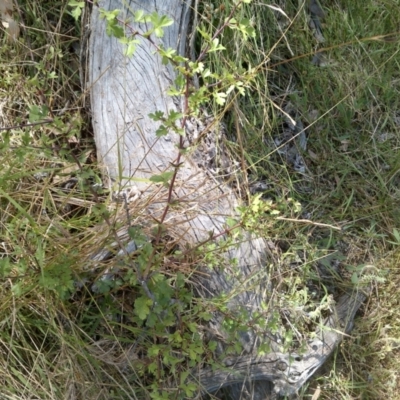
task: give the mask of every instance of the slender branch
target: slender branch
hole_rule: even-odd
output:
[[[337,226],[317,222],[306,219],[295,219],[282,217],[278,217],[275,219],[284,221],[293,222],[302,223],[316,226],[329,228],[332,229],[340,231],[342,231],[342,228]]]
[[[34,126],[45,124],[48,124],[54,122],[53,118],[48,120],[45,120],[37,122],[22,124],[5,127],[0,127],[0,131],[6,131],[10,130],[17,129]]]

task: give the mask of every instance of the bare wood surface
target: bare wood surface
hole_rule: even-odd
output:
[[[92,13],[89,52],[89,80],[94,131],[99,160],[108,176],[116,182],[132,183],[134,178],[136,186],[145,186],[137,179],[148,178],[156,172],[161,172],[169,168],[171,163],[177,156],[175,145],[178,141],[175,134],[158,140],[155,133],[160,124],[151,120],[148,115],[157,111],[163,111],[166,115],[169,111],[181,108],[180,99],[172,99],[166,92],[175,79],[175,72],[169,65],[164,67],[154,45],[142,38],[133,58],[124,57],[124,48],[116,38],[108,36],[106,32],[105,21],[101,19],[98,7],[94,6]],[[143,10],[148,14],[155,11],[161,15],[166,15],[174,20],[174,24],[166,29],[164,38],[158,39],[153,36],[156,45],[176,49],[183,54],[186,41],[190,1],[159,0],[155,1],[140,0],[124,2],[116,0],[99,1],[99,7],[109,10],[121,9],[120,20],[126,20],[130,15],[129,11]],[[145,32],[151,27],[144,24],[136,24],[132,22],[128,25],[134,30]]]

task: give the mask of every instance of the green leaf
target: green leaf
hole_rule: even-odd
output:
[[[118,39],[120,39],[124,37],[125,33],[124,34],[124,29],[119,25],[117,20],[113,21],[109,21],[107,24],[106,28],[106,32],[108,36],[112,36]]]
[[[220,105],[224,105],[226,101],[226,97],[227,97],[226,93],[222,92],[215,92],[214,94],[213,92],[213,97],[214,97],[217,104]]]
[[[213,39],[212,43],[208,51],[209,52],[214,52],[220,50],[225,50],[225,47],[221,45],[219,45],[219,40],[220,39],[216,38],[214,39]]]
[[[175,49],[169,48],[168,49],[160,48],[160,54],[162,58],[162,63],[163,65],[167,65],[169,61],[169,60],[173,59],[174,54],[175,56],[176,51]]]
[[[217,349],[218,343],[215,341],[211,341],[208,343],[208,347],[211,352],[213,352]]]
[[[142,228],[138,226],[132,226],[128,228],[128,234],[131,240],[132,239],[135,243],[137,247],[138,247],[148,242],[148,240],[144,234]]]
[[[155,28],[154,31],[155,35],[158,37],[163,37],[164,33],[163,29],[159,28]]]
[[[168,187],[168,184],[172,177],[174,173],[173,171],[168,171],[158,175],[154,175],[150,177],[150,181],[156,183],[162,183],[163,185]]]
[[[145,15],[143,10],[139,10],[134,13],[134,18],[135,22],[145,22]]]
[[[209,41],[211,41],[211,35],[206,31],[198,27],[197,30],[204,39],[204,40],[208,42]]]
[[[184,95],[185,91],[185,89],[183,87],[180,89],[176,87],[171,87],[167,90],[167,94],[170,96],[179,96]]]
[[[160,125],[160,126],[156,131],[156,136],[159,137],[165,136],[169,133],[169,129],[165,126],[164,125]]]
[[[168,117],[168,121],[170,122],[174,122],[178,120],[183,117],[183,114],[179,112],[173,110],[169,113]]]
[[[124,37],[125,35],[124,29],[120,24],[118,18],[120,11],[121,10],[117,9],[110,11],[100,8],[99,10],[101,19],[105,19],[107,22],[106,28],[106,32],[108,36],[113,36],[119,39]]]
[[[189,67],[193,73],[200,73],[204,71],[204,63],[202,62],[197,63],[189,62]]]
[[[99,10],[101,19],[106,19],[107,21],[111,21],[115,20],[118,16],[120,12],[120,9],[108,10],[101,8]]]
[[[134,308],[136,312],[136,314],[141,320],[145,320],[149,314],[150,312],[150,308],[152,305],[152,300],[146,297],[143,296],[136,299],[134,304]]]
[[[200,318],[206,321],[210,321],[212,318],[213,317],[211,313],[209,312],[200,312],[199,315]]]
[[[181,387],[185,390],[185,391],[187,398],[192,398],[194,393],[198,390],[198,389],[197,385],[192,382],[190,382]]]
[[[154,113],[150,113],[149,116],[152,120],[157,121],[163,121],[164,119],[164,114],[163,112],[158,110]]]
[[[68,4],[69,4],[69,6],[73,7],[72,11],[70,13],[73,17],[77,21],[80,17],[82,13],[82,9],[84,8],[85,2],[83,1],[70,0]]]
[[[170,18],[164,15],[164,16],[161,17],[159,21],[160,21],[159,24],[160,27],[167,27],[173,24],[174,20]]]
[[[154,345],[153,345],[149,347],[147,355],[150,357],[158,356],[160,352],[160,346]]]
[[[163,37],[164,33],[164,31],[162,28],[172,25],[174,21],[170,18],[164,15],[160,16],[156,13],[158,12],[153,12],[150,16],[150,20],[154,27],[154,31],[156,36],[159,37]]]
[[[207,77],[211,76],[211,72],[208,68],[204,70],[201,75],[203,78],[207,78]]]
[[[244,40],[247,40],[248,37],[253,37],[253,39],[256,35],[255,29],[251,26],[251,21],[248,19],[244,18],[239,21],[238,22],[235,18],[231,18],[229,21],[229,25],[228,26],[232,29],[236,30],[242,33]]]
[[[252,28],[251,23],[249,19],[242,19],[239,24],[239,28],[243,35],[244,39],[247,39],[248,35],[250,37],[255,37],[255,31],[253,27]]]
[[[48,116],[49,108],[45,105],[40,106],[34,105],[29,108],[29,121],[31,122],[35,122],[40,121],[44,119]]]
[[[136,49],[136,45],[140,43],[139,40],[135,39],[130,39],[129,41],[128,39],[127,45],[124,51],[124,56],[129,57],[133,56],[134,53]]]

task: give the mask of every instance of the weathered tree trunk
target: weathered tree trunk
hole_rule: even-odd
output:
[[[171,169],[178,155],[177,145],[179,136],[171,132],[167,137],[157,138],[155,133],[159,124],[149,119],[148,114],[160,111],[182,110],[182,99],[169,97],[166,92],[175,80],[175,73],[171,66],[164,66],[154,48],[147,40],[141,40],[132,59],[124,57],[122,45],[114,38],[106,34],[104,21],[99,18],[99,9],[94,5],[91,20],[91,36],[89,48],[89,79],[93,125],[99,160],[106,176],[115,184],[114,189],[121,190],[127,187],[136,187],[145,197],[149,185],[148,178]],[[261,342],[269,341],[274,350],[268,331],[258,335],[250,330],[242,335],[244,349],[242,357],[225,361],[231,372],[221,371],[211,373],[205,369],[196,377],[206,392],[214,392],[221,387],[249,381],[257,381],[256,390],[260,393],[273,382],[275,393],[288,394],[295,392],[326,358],[343,336],[337,332],[348,329],[347,317],[353,318],[360,297],[351,297],[352,310],[339,308],[339,317],[332,319],[331,324],[336,330],[329,333],[321,330],[318,340],[313,341],[310,354],[291,360],[289,356],[276,352],[263,357],[257,357],[257,349]],[[168,215],[167,223],[170,228],[169,234],[184,244],[196,244],[208,238],[211,231],[215,235],[225,231],[227,217],[234,216],[238,200],[230,188],[214,180],[203,170],[197,166],[196,160],[185,157],[174,186],[174,200],[176,205]],[[262,238],[256,238],[244,233],[245,240],[226,251],[224,264],[217,270],[208,271],[208,278],[199,283],[198,294],[210,297],[224,293],[231,294],[230,306],[232,310],[245,310],[250,320],[255,311],[262,312],[261,303],[267,303],[271,289],[267,266],[268,259],[267,244]],[[176,21],[172,26],[165,29],[165,36],[161,39],[154,39],[157,45],[173,48],[184,55],[187,40],[191,0],[143,0],[127,1],[128,7],[120,0],[99,1],[99,6],[108,10],[121,9],[123,20],[129,15],[128,11],[143,10],[147,13],[155,11],[160,15],[167,15]],[[159,202],[148,207],[153,218],[160,218],[166,203]],[[212,324],[213,329],[221,333],[220,317],[216,316]],[[130,22],[129,25],[141,32],[146,31],[148,27]],[[236,259],[239,264],[235,267],[230,266],[229,259]],[[162,188],[164,195],[167,199],[167,190]]]
[[[177,156],[175,136],[157,140],[155,132],[159,125],[147,116],[158,110],[166,112],[180,108],[180,99],[173,99],[165,93],[176,77],[171,66],[162,65],[160,57],[155,54],[156,49],[147,41],[143,39],[137,48],[133,59],[123,56],[123,46],[114,38],[107,35],[105,31],[105,21],[100,19],[98,7],[93,7],[89,60],[91,93],[91,103],[96,144],[101,161],[109,176],[120,183],[129,183],[131,178],[146,178],[170,168],[170,164]],[[154,1],[140,0],[127,2],[132,11],[143,10],[148,13],[156,11],[159,15],[167,15],[174,19],[175,23],[165,31],[165,36],[160,40],[155,39],[158,45],[162,44],[166,48],[172,47],[183,53],[185,47],[189,18],[190,2],[172,1]],[[125,20],[128,16],[127,8],[122,1],[111,0],[99,2],[99,6],[108,10],[122,9],[121,19]],[[145,24],[137,26],[130,23],[142,33],[148,30]]]

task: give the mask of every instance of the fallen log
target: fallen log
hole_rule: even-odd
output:
[[[107,35],[105,21],[100,18],[99,7],[93,6],[90,29],[88,82],[90,93],[93,126],[99,161],[109,185],[119,192],[126,190],[140,194],[142,199],[154,191],[149,177],[169,171],[179,162],[179,170],[174,184],[173,199],[175,206],[169,209],[166,220],[170,235],[183,247],[195,246],[211,237],[225,238],[228,217],[237,218],[236,209],[240,201],[230,187],[214,178],[199,166],[198,153],[190,153],[177,158],[180,137],[172,132],[163,137],[156,137],[157,123],[147,116],[157,111],[183,111],[183,99],[166,95],[175,78],[175,70],[169,65],[164,65],[153,44],[145,40],[140,41],[132,58],[124,57],[122,46],[115,37]],[[202,393],[214,393],[229,386],[231,398],[240,398],[241,386],[246,382],[253,386],[253,398],[264,396],[267,392],[282,395],[294,394],[326,360],[351,327],[354,316],[365,296],[362,292],[343,295],[338,301],[336,308],[313,340],[309,342],[309,351],[303,355],[282,354],[270,332],[256,333],[250,329],[240,335],[243,351],[240,357],[226,359],[221,363],[227,367],[215,372],[202,367],[191,379],[198,382]],[[274,262],[267,241],[243,231],[241,241],[226,249],[219,268],[207,269],[196,287],[197,295],[209,298],[225,293],[230,300],[228,306],[232,312],[245,312],[250,322],[256,313],[264,312],[262,305],[268,303],[273,286],[266,266]],[[121,9],[120,17],[123,22],[137,10],[169,16],[176,22],[165,30],[165,36],[155,40],[157,45],[175,49],[185,55],[192,2],[177,0],[140,0],[124,2],[108,0],[99,2],[99,6],[107,10]],[[163,220],[166,204],[172,203],[168,188],[160,187],[156,202],[147,204],[147,213],[153,221]],[[223,346],[222,314],[216,314],[210,325]],[[257,349],[268,341],[272,353],[262,356],[258,355]],[[132,31],[147,31],[145,24],[137,24],[130,20],[129,25]],[[195,135],[200,137],[207,128],[200,123],[195,126]],[[121,230],[120,239],[127,239],[126,230]]]
[[[349,334],[353,327],[353,322],[355,314],[367,296],[367,291],[354,291],[341,296],[337,303],[334,311],[324,324],[316,333],[315,338],[307,343],[309,350],[304,354],[284,354],[276,352],[260,357],[245,356],[223,360],[226,366],[225,370],[211,371],[203,370],[200,375],[201,386],[204,392],[213,393],[225,386],[251,381],[269,381],[273,383],[273,389],[276,394],[287,396],[296,393],[301,387],[325,362],[346,334]]]

